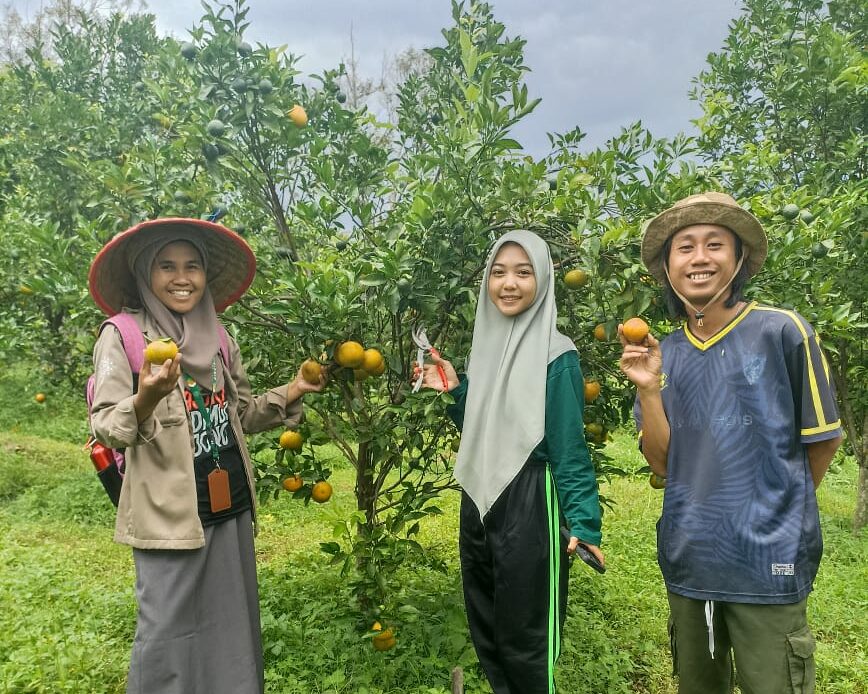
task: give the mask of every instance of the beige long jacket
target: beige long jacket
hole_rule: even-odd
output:
[[[94,350],[95,387],[91,422],[94,435],[103,444],[113,448],[125,448],[126,468],[116,518],[115,541],[144,549],[192,549],[204,546],[204,532],[198,515],[191,426],[185,405],[183,383],[180,379],[176,389],[160,401],[151,416],[139,424],[133,405],[133,378],[118,330],[109,325],[101,333]],[[237,344],[230,338],[230,367],[224,367],[225,392],[229,403],[230,423],[241,453],[255,511],[256,503],[253,469],[243,434],[261,431],[279,426],[296,428],[303,418],[301,402],[287,403],[287,385],[253,397]],[[133,313],[147,340],[160,338],[146,314]]]

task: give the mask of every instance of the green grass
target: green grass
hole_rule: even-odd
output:
[[[113,513],[81,447],[85,431],[79,395],[51,393],[45,407],[34,404],[30,394],[20,395],[20,381],[0,378],[0,402],[15,403],[0,409],[0,694],[122,692],[135,623],[134,574],[129,548],[112,543]],[[426,520],[419,539],[426,551],[406,564],[394,581],[398,648],[383,655],[371,649],[347,582],[317,546],[332,537],[332,525],[354,510],[352,471],[338,468],[333,477],[335,495],[329,504],[304,506],[286,495],[262,508],[257,546],[268,693],[281,694],[328,692],[352,694],[446,694],[452,666],[464,666],[468,692],[486,693],[467,634],[457,563],[457,493],[443,499],[444,515]],[[644,475],[605,482],[603,492],[616,503],[603,517],[608,571],[602,578],[579,564],[572,569],[568,620],[558,672],[559,691],[666,694],[675,692],[666,638],[666,597],[655,556],[654,528],[663,496],[649,487]],[[868,542],[850,532],[856,472],[852,460],[838,459],[819,493],[826,552],[809,606],[811,623],[818,640],[818,691],[822,694],[866,694],[866,586],[868,582]],[[632,437],[623,433],[610,444],[609,453],[634,470],[641,466]]]

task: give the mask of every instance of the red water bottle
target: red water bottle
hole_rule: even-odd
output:
[[[95,440],[90,447],[90,459],[98,473],[114,464],[114,455],[113,451]]]

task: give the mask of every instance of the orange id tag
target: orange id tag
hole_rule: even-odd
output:
[[[211,511],[215,513],[229,509],[231,506],[231,497],[229,480],[229,476],[226,470],[218,468],[208,474],[208,483]]]

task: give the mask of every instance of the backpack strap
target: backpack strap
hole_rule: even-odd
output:
[[[219,350],[224,363],[227,367],[231,367],[230,351],[228,334],[222,323],[218,323]]]
[[[132,315],[125,313],[119,313],[104,321],[100,328],[100,331],[107,324],[113,325],[119,332],[129,364],[133,373],[138,374],[142,369],[144,362],[143,352],[146,347],[144,335]],[[231,366],[229,338],[225,328],[221,322],[218,326],[219,350],[224,363],[227,367]]]
[[[119,332],[132,373],[137,374],[141,371],[144,363],[144,349],[146,348],[145,339],[141,329],[131,314],[125,313],[119,313],[104,321],[100,327],[100,331],[108,324],[113,325]]]

